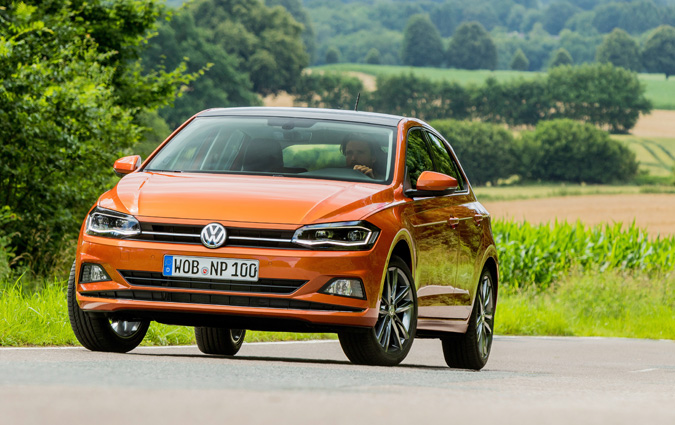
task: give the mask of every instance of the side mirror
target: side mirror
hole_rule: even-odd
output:
[[[409,190],[405,192],[405,195],[411,198],[444,195],[452,193],[458,188],[458,181],[452,177],[441,173],[430,171],[423,171],[417,180],[417,188],[414,190]]]
[[[135,171],[140,167],[142,161],[140,155],[129,156],[123,157],[115,161],[113,168],[114,172],[118,177],[122,177],[125,175]]]

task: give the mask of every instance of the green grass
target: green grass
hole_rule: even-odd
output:
[[[346,72],[360,72],[376,76],[381,75],[385,76],[411,72],[418,76],[422,76],[434,80],[441,80],[456,81],[462,84],[483,84],[486,78],[491,76],[500,81],[504,81],[516,78],[532,78],[545,73],[539,72],[527,72],[504,70],[491,71],[487,70],[478,70],[474,71],[454,69],[417,67],[360,64],[343,63],[339,64],[327,65],[311,68],[318,70]],[[646,97],[651,100],[655,109],[675,110],[675,78],[666,80],[664,74],[639,74],[638,78],[646,85]]]
[[[505,291],[500,294],[496,315],[495,333],[505,335],[591,336],[646,338],[655,339],[675,339],[675,275],[652,277],[617,272],[607,273],[574,274],[558,281],[549,291]]]
[[[644,193],[675,193],[675,186],[671,185],[653,185],[649,186],[627,185],[595,185],[560,183],[553,183],[549,184],[516,185],[508,186],[486,186],[473,188],[480,202],[521,200],[568,196],[637,194]]]
[[[52,280],[24,285],[28,287],[41,288],[34,290],[25,289],[20,283],[0,282],[0,346],[60,346],[79,345],[71,328],[68,316],[66,298],[66,281]],[[148,346],[182,345],[195,344],[193,327],[170,326],[153,322],[142,344]],[[299,333],[278,333],[247,331],[246,342],[301,340],[335,338],[333,334]]]
[[[675,164],[675,138],[656,138],[638,137],[631,135],[612,135],[613,138],[622,142],[636,153],[636,158],[640,165],[640,169],[650,175],[663,177],[673,175]]]

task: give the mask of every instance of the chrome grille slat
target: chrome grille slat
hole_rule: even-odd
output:
[[[228,233],[227,240],[224,246],[276,248],[287,249],[306,249],[292,242],[292,238],[295,232],[294,230],[260,229],[225,227]],[[151,242],[158,242],[184,244],[200,244],[201,232],[204,226],[159,223],[141,222],[141,234],[127,239]]]

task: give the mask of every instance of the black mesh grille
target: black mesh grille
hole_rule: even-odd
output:
[[[83,292],[82,295],[90,297],[165,302],[200,304],[265,308],[329,311],[362,312],[362,309],[346,306],[319,303],[287,299],[222,295],[218,294],[186,293],[136,290],[121,290],[119,291],[91,291]]]
[[[248,282],[199,278],[177,277],[163,276],[162,273],[141,271],[119,270],[119,272],[130,285],[137,286],[147,286],[192,289],[233,292],[260,293],[288,294],[292,293],[305,284],[308,281],[300,280],[276,279],[260,279],[256,282]]]
[[[287,249],[302,249],[302,247],[291,242],[295,230],[257,229],[235,228],[227,228],[227,233],[228,237],[225,246],[249,247],[284,248]],[[152,223],[142,222],[141,227],[142,233],[129,239],[136,240],[162,242],[186,244],[201,244],[200,237],[201,232],[204,226]]]

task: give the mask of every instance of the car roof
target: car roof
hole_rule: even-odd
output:
[[[239,107],[237,108],[217,108],[204,111],[198,114],[199,117],[226,116],[245,116],[268,117],[303,118],[353,122],[381,125],[395,126],[406,117],[378,113],[343,110],[313,108],[291,107]]]

